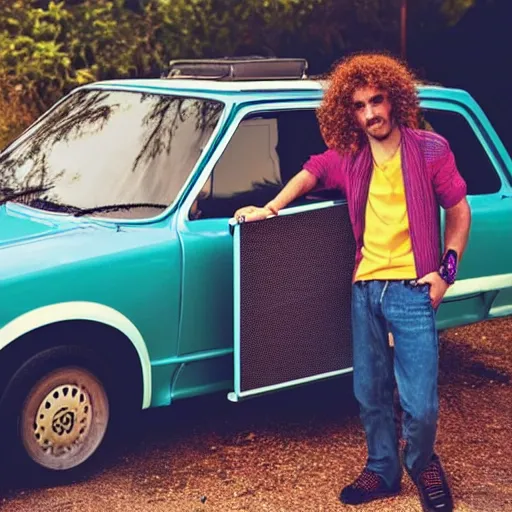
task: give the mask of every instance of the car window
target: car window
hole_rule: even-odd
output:
[[[423,128],[435,131],[447,139],[454,154],[459,172],[467,183],[468,195],[477,195],[495,193],[501,189],[501,180],[486,152],[469,123],[461,114],[449,111],[424,109],[423,114]]]
[[[24,203],[32,207],[61,212],[80,213],[129,218],[142,218],[155,216],[172,203],[193,169],[218,122],[224,105],[212,100],[135,92],[99,90],[80,90],[71,95],[53,110],[20,144],[9,147],[0,156],[0,201],[11,200]]]
[[[293,176],[298,173],[311,155],[325,151],[326,147],[321,135],[314,110],[293,110],[251,115],[241,122],[215,166],[206,185],[202,189],[190,211],[189,218],[194,219],[231,217],[238,208],[249,205],[262,206],[272,199]],[[322,194],[310,194],[293,204],[298,204],[340,197],[337,190]]]

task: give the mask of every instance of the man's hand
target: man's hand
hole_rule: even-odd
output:
[[[235,212],[234,217],[239,223],[246,222],[250,222],[254,221],[263,220],[275,214],[270,208],[264,207],[247,206],[239,209]]]
[[[418,284],[430,284],[430,297],[432,305],[435,310],[440,304],[449,286],[441,277],[438,272],[432,272],[417,280]]]

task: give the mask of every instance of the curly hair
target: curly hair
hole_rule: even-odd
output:
[[[327,147],[334,149],[341,153],[356,152],[362,147],[366,139],[365,134],[356,121],[352,98],[356,89],[368,86],[381,89],[387,92],[391,104],[393,118],[398,124],[413,128],[418,128],[419,110],[419,102],[415,85],[416,78],[412,72],[399,60],[385,54],[373,53],[351,55],[340,61],[334,68],[328,78],[330,82],[321,104],[317,111],[317,115],[321,132]]]

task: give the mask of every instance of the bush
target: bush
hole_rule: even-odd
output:
[[[0,150],[3,148],[33,122],[39,113],[28,93],[20,83],[16,84],[13,79],[0,74]]]

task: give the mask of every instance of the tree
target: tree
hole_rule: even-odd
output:
[[[311,73],[326,71],[333,62],[345,54],[357,50],[380,49],[399,54],[399,18],[400,0],[246,0],[239,2],[227,0],[0,0],[0,80],[8,80],[2,89],[15,87],[18,95],[30,106],[30,112],[41,113],[72,88],[96,80],[123,77],[158,76],[171,59],[182,58],[229,56],[250,54],[305,57],[309,60]],[[434,37],[440,28],[456,22],[475,0],[409,0],[409,36],[412,43]],[[9,105],[11,92],[2,92],[5,104]]]

